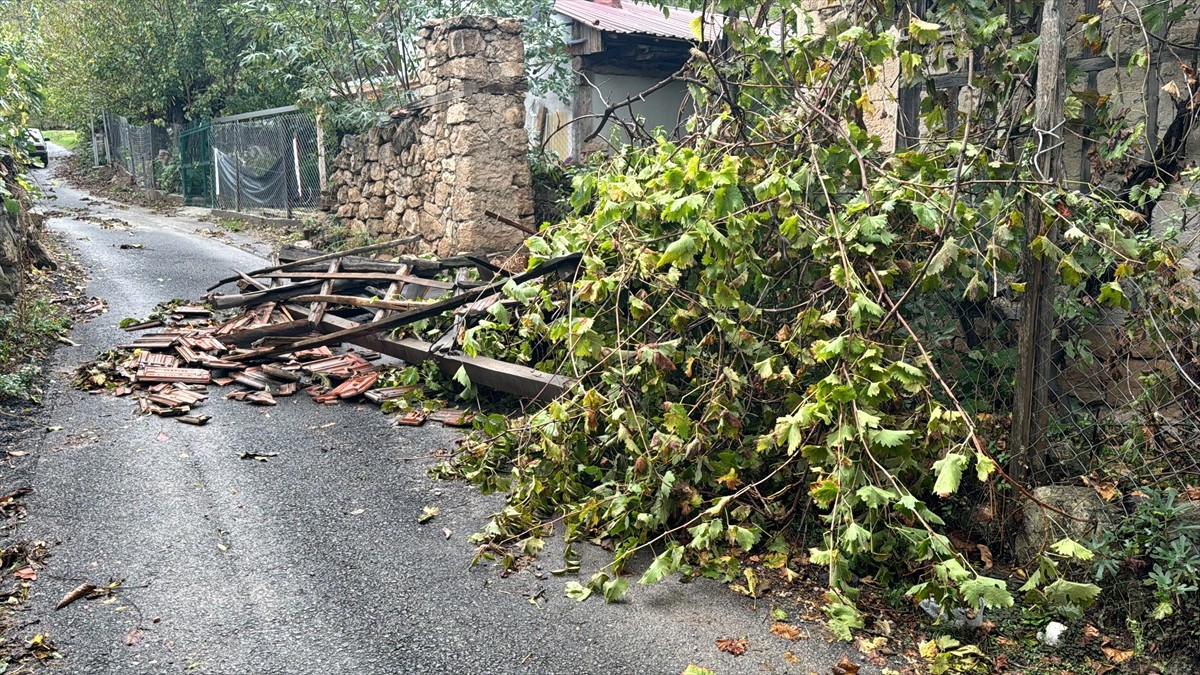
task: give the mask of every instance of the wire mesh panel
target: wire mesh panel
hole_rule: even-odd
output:
[[[197,122],[185,126],[179,133],[180,155],[180,189],[186,205],[213,207],[215,195],[214,185],[213,148],[211,137],[212,127],[208,122]]]
[[[294,210],[316,208],[319,199],[321,186],[316,124],[310,115],[298,111],[260,116],[242,116],[229,121],[214,121],[211,132],[213,175],[213,205],[218,208],[277,217],[292,217]]]
[[[124,168],[138,187],[174,192],[178,190],[177,169],[179,159],[178,126],[157,124],[131,125],[126,118],[117,116],[106,116],[108,155],[111,162]]]

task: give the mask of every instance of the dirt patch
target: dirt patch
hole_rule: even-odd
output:
[[[119,167],[109,165],[97,167],[92,167],[90,157],[80,154],[74,154],[59,160],[56,172],[57,177],[74,186],[115,201],[144,207],[162,215],[172,215],[178,211],[179,206],[171,201],[161,192],[143,189],[135,185],[129,174]]]

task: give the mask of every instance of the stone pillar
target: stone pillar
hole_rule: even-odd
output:
[[[420,32],[420,47],[425,59],[418,77],[417,103],[403,116],[343,144],[327,189],[328,208],[350,225],[378,235],[417,234],[422,239],[412,250],[445,255],[462,252],[509,253],[520,246],[526,234],[485,215],[487,209],[532,226],[533,208],[527,134],[524,126],[526,85],[520,21],[461,15],[427,24]]]

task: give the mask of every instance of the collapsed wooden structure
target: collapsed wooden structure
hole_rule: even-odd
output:
[[[413,258],[387,262],[362,256],[399,245],[399,240],[327,254],[301,249],[281,249],[278,264],[250,272],[237,271],[208,288],[207,306],[172,307],[167,317],[126,327],[130,331],[162,328],[119,346],[123,356],[104,373],[97,374],[95,361],[81,369],[81,379],[123,395],[144,391],[138,398],[141,410],[201,425],[208,419],[188,414],[205,397],[206,384],[242,386],[226,397],[262,405],[273,405],[275,396],[289,396],[302,389],[321,404],[362,396],[379,404],[410,392],[411,387],[382,386],[378,361],[384,355],[412,365],[432,361],[449,376],[463,370],[474,384],[523,398],[547,401],[562,395],[575,383],[570,378],[491,358],[468,356],[457,350],[458,336],[498,303],[508,303],[503,294],[504,286],[537,280],[552,275],[573,276],[580,260],[578,253],[557,258],[520,274],[508,274],[481,257],[463,256],[434,260]],[[393,333],[418,321],[452,316],[452,327],[437,341],[393,337]],[[231,318],[217,323],[214,310],[242,310]],[[460,411],[446,411],[443,421],[462,421],[467,417]],[[237,284],[237,292],[222,294],[213,292],[228,284]]]

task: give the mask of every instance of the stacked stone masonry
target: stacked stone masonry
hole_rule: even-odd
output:
[[[345,138],[327,186],[325,206],[353,230],[377,236],[418,236],[410,252],[443,255],[464,252],[510,253],[521,246],[525,234],[484,214],[487,209],[531,226],[533,207],[527,137],[524,126],[524,54],[519,20],[462,16],[430,23],[420,33],[424,62],[412,111],[360,135]]]

